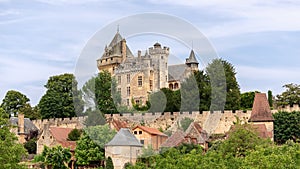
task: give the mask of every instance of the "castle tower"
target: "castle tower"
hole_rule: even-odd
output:
[[[153,45],[154,47],[149,48],[149,54],[152,60],[152,64],[154,65],[154,85],[153,83],[154,89],[158,89],[158,90],[162,88],[168,87],[168,64],[169,48],[164,46],[162,49],[161,44],[158,43],[158,42]]]
[[[272,115],[268,101],[265,93],[255,93],[255,96],[252,111],[251,115],[249,119],[249,122],[252,122],[254,126],[257,125],[259,129],[260,128],[263,128],[258,126],[261,125],[265,125],[265,127],[267,131],[267,137],[271,138],[272,141],[274,137],[273,131],[274,129],[273,123],[274,119]],[[260,132],[264,132],[262,131],[257,131]]]
[[[24,114],[20,113],[18,113],[18,129],[19,141],[20,143],[24,143],[26,142],[25,137],[25,127],[24,118]]]
[[[197,60],[195,56],[195,54],[193,50],[192,49],[189,56],[190,57],[186,59],[186,64],[192,71],[196,71],[198,70],[198,66],[199,62]]]
[[[133,56],[126,43],[126,41],[120,34],[118,30],[117,32],[112,40],[109,45],[105,47],[105,50],[101,58],[97,60],[97,66],[99,71],[103,71],[106,70],[112,74],[110,75],[114,75],[115,73],[115,69],[129,57],[133,57]]]

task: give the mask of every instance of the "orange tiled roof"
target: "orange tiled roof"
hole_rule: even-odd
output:
[[[175,147],[179,145],[185,141],[185,139],[186,133],[181,130],[176,131],[174,134],[173,134],[160,146],[163,147]]]
[[[133,130],[137,129],[135,128],[140,128],[142,130],[152,135],[157,135],[164,136],[168,137],[168,136],[161,132],[157,129],[143,126],[137,126],[132,129]]]
[[[274,121],[274,119],[272,115],[268,101],[265,93],[255,93],[255,96],[252,111],[249,121],[250,122],[261,122]]]
[[[60,143],[63,147],[70,148],[72,150],[74,150],[76,146],[76,142],[74,141],[69,141],[67,140],[68,136],[68,134],[74,129],[72,128],[64,128],[54,127],[50,127],[50,132],[56,141]]]
[[[126,122],[115,119],[113,119],[112,122],[113,125],[116,130],[118,131],[122,128],[128,128],[128,124]]]

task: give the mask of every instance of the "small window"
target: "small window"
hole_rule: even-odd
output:
[[[135,100],[135,102],[138,106],[140,104],[140,100]]]
[[[127,82],[129,85],[130,81],[130,74],[127,74]]]
[[[129,106],[129,99],[127,99],[127,106]]]
[[[138,87],[142,87],[142,76],[138,76]]]
[[[130,87],[127,87],[127,96],[130,96]]]
[[[137,133],[137,131],[134,131],[135,136]]]
[[[114,58],[111,58],[111,62],[113,59]]]
[[[140,140],[140,143],[144,145],[144,140]]]
[[[42,136],[42,139],[44,139],[44,136]]]
[[[161,60],[162,59],[165,57],[161,56]]]
[[[121,84],[121,76],[118,76],[118,84]]]
[[[52,139],[52,136],[50,136],[50,139]]]
[[[119,93],[121,93],[121,88],[118,88],[117,91]]]
[[[153,88],[153,82],[154,81],[150,80],[150,89],[152,92]]]
[[[139,131],[139,134],[142,134],[142,131]]]

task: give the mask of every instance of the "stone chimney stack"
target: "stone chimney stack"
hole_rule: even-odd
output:
[[[25,129],[24,118],[24,114],[20,113],[18,115],[18,128],[19,142],[21,143],[25,143]]]
[[[126,41],[124,38],[121,42],[122,50],[121,49],[122,57],[122,62],[126,59],[126,55],[127,51],[126,52],[127,48],[126,45]]]

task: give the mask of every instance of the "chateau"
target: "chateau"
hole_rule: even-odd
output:
[[[180,83],[194,71],[198,70],[198,62],[192,49],[189,58],[187,58],[185,64],[173,65],[168,65],[168,59],[170,50],[167,46],[162,47],[158,42],[148,49],[143,55],[139,49],[137,56],[134,56],[127,45],[125,39],[117,32],[109,45],[105,47],[105,50],[101,58],[97,60],[97,64],[99,71],[107,71],[117,80],[117,91],[120,92],[122,100],[121,104],[132,108],[132,103],[140,105],[144,105],[148,99],[148,95],[154,92],[158,91],[162,88],[169,88],[172,90],[176,90],[180,88]]]

